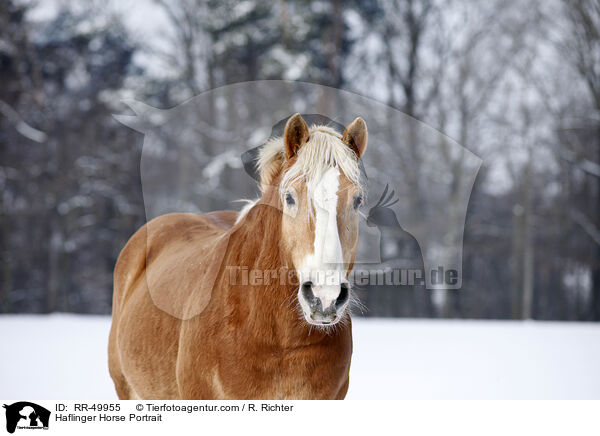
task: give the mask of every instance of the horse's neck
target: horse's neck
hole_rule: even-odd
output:
[[[281,211],[279,210],[275,192],[269,192],[247,212],[240,222],[230,230],[229,241],[228,259],[232,265],[250,268],[261,271],[287,266],[288,261],[280,249],[281,221]]]
[[[307,337],[308,327],[301,319],[301,315],[297,310],[296,296],[298,285],[290,281],[288,269],[292,265],[280,248],[281,212],[270,198],[262,198],[231,231],[226,266],[236,270],[235,277],[236,283],[228,283],[224,303],[234,312],[233,316],[239,316],[253,328],[247,329],[249,334],[254,334],[259,340],[284,345],[318,341],[318,333]]]

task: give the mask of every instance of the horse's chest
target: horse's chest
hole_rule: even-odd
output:
[[[336,398],[340,389],[347,380],[350,361],[350,350],[340,350],[335,347],[308,346],[289,350],[272,350],[255,353],[240,365],[222,365],[219,371],[219,388],[223,390],[226,396],[234,398],[291,399],[317,399]]]

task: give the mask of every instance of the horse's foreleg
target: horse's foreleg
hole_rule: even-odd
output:
[[[120,400],[134,399],[135,394],[123,373],[118,351],[118,345],[116,341],[116,324],[113,322],[110,333],[108,354],[109,372],[114,383],[117,394]]]
[[[347,377],[345,381],[338,392],[338,393],[335,398],[337,400],[343,400],[345,397],[347,393],[349,386],[349,378]]]

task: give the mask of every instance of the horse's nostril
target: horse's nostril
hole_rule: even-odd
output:
[[[347,302],[349,297],[349,285],[346,283],[342,283],[340,286],[340,293],[336,300],[336,307],[339,307],[338,308]]]
[[[315,310],[320,303],[320,301],[314,294],[312,290],[313,283],[309,281],[302,283],[302,294],[304,298],[312,309]]]

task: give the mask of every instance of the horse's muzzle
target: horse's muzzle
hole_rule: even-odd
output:
[[[320,325],[328,325],[337,323],[341,319],[347,303],[349,299],[349,286],[346,282],[339,285],[339,292],[336,298],[315,295],[313,283],[309,281],[302,283],[301,292],[301,298],[303,298],[305,303],[301,305],[305,311],[305,316],[310,323]],[[307,305],[308,311],[305,310]]]

